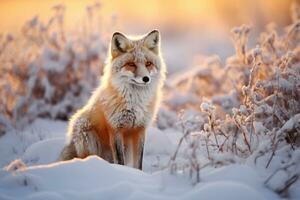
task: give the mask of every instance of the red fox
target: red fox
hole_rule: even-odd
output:
[[[130,37],[118,32],[114,33],[111,40],[109,56],[104,71],[100,86],[96,89],[86,105],[71,117],[68,128],[68,140],[66,145],[60,155],[60,160],[68,160],[75,157],[84,158],[90,155],[97,155],[110,162],[142,169],[143,152],[146,129],[156,114],[161,97],[161,91],[165,78],[166,68],[161,55],[160,46],[160,35],[158,30],[154,30],[144,36],[134,37]]]

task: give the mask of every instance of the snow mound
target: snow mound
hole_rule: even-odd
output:
[[[225,200],[241,200],[239,199],[248,200],[264,200],[265,198],[261,196],[261,195],[251,188],[245,185],[238,183],[227,181],[219,181],[217,182],[210,183],[202,187],[198,190],[191,194],[185,199],[199,199],[200,196],[202,200],[222,199]]]
[[[43,140],[33,144],[27,148],[23,156],[22,155],[22,160],[26,163],[32,163],[45,164],[49,163],[54,162],[56,161],[64,145],[65,141],[63,138],[55,138],[53,139],[49,139]]]
[[[241,165],[230,166],[209,172],[199,184],[194,187],[188,183],[188,178],[180,175],[174,176],[167,171],[161,171],[151,175],[129,167],[111,164],[96,156],[91,156],[85,159],[77,159],[45,165],[34,166],[10,172],[4,169],[0,170],[0,199],[24,199],[28,200],[39,199],[59,199],[70,199],[74,200],[79,199],[161,199],[222,199],[226,200],[253,199],[259,200],[268,199],[277,199],[279,198],[270,191],[257,190],[261,184],[260,180],[254,171]],[[239,178],[241,174],[240,172],[244,172],[243,178]],[[232,178],[227,177],[232,175]]]

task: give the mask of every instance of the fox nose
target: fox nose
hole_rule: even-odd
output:
[[[145,76],[142,78],[143,82],[148,83],[150,80],[151,79],[147,76]]]

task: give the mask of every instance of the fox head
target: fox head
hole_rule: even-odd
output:
[[[136,37],[132,37],[126,36],[119,32],[115,32],[112,36],[110,45],[109,60],[108,64],[105,69],[105,74],[109,80],[105,81],[111,81],[116,87],[123,86],[128,86],[128,85],[140,87],[146,87],[157,83],[162,76],[164,76],[164,64],[162,59],[160,55],[160,34],[158,30],[154,30],[149,33],[143,36]]]

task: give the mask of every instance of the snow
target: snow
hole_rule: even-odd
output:
[[[70,161],[56,162],[58,156],[65,142],[66,122],[38,119],[33,124],[29,126],[20,133],[12,131],[0,138],[0,153],[2,169],[0,171],[0,200],[23,199],[29,200],[42,199],[56,200],[65,199],[134,199],[204,199],[222,199],[227,200],[242,199],[273,200],[280,199],[274,192],[263,186],[264,180],[254,167],[244,164],[233,164],[219,168],[206,168],[200,172],[200,183],[194,185],[186,174],[182,173],[172,174],[166,166],[182,134],[174,129],[161,130],[152,126],[148,130],[145,147],[144,167],[143,171],[124,166],[109,163],[96,156],[91,156],[85,159],[74,159]],[[7,166],[13,160],[11,164]]]
[[[267,129],[263,126],[262,122],[255,122],[257,121],[253,122],[253,126],[256,134],[264,133]]]
[[[204,111],[209,111],[211,106],[210,104],[204,102],[204,103],[201,104],[201,109]]]
[[[123,199],[197,199],[201,196],[201,199],[225,199],[223,200],[254,199],[260,200],[267,199],[278,199],[278,197],[265,189],[261,189],[261,184],[260,180],[253,170],[244,167],[239,165],[234,165],[211,171],[204,176],[204,181],[193,187],[188,182],[185,176],[174,176],[165,170],[150,174],[131,168],[108,163],[97,156],[91,156],[83,160],[75,159],[70,161],[30,167],[12,173],[2,170],[0,174],[0,199],[66,199]]]
[[[2,167],[8,164],[13,160],[17,158],[23,158],[26,160],[22,160],[27,164],[25,165],[39,164],[46,163],[43,159],[47,159],[47,164],[56,160],[54,157],[58,155],[58,153],[61,149],[64,143],[64,134],[66,131],[67,126],[66,122],[45,120],[41,119],[37,119],[30,126],[25,129],[21,131],[16,131],[12,130],[4,135],[0,139],[0,166]]]
[[[21,158],[26,163],[32,163],[37,162],[40,164],[46,164],[50,162],[54,162],[57,160],[57,156],[62,149],[62,148],[65,143],[64,139],[60,138],[56,138],[52,139],[48,139],[34,143],[25,150],[25,152]]]
[[[295,125],[300,123],[300,114],[296,114],[296,115],[290,118],[282,127],[278,132],[281,133],[287,132],[292,130]]]

